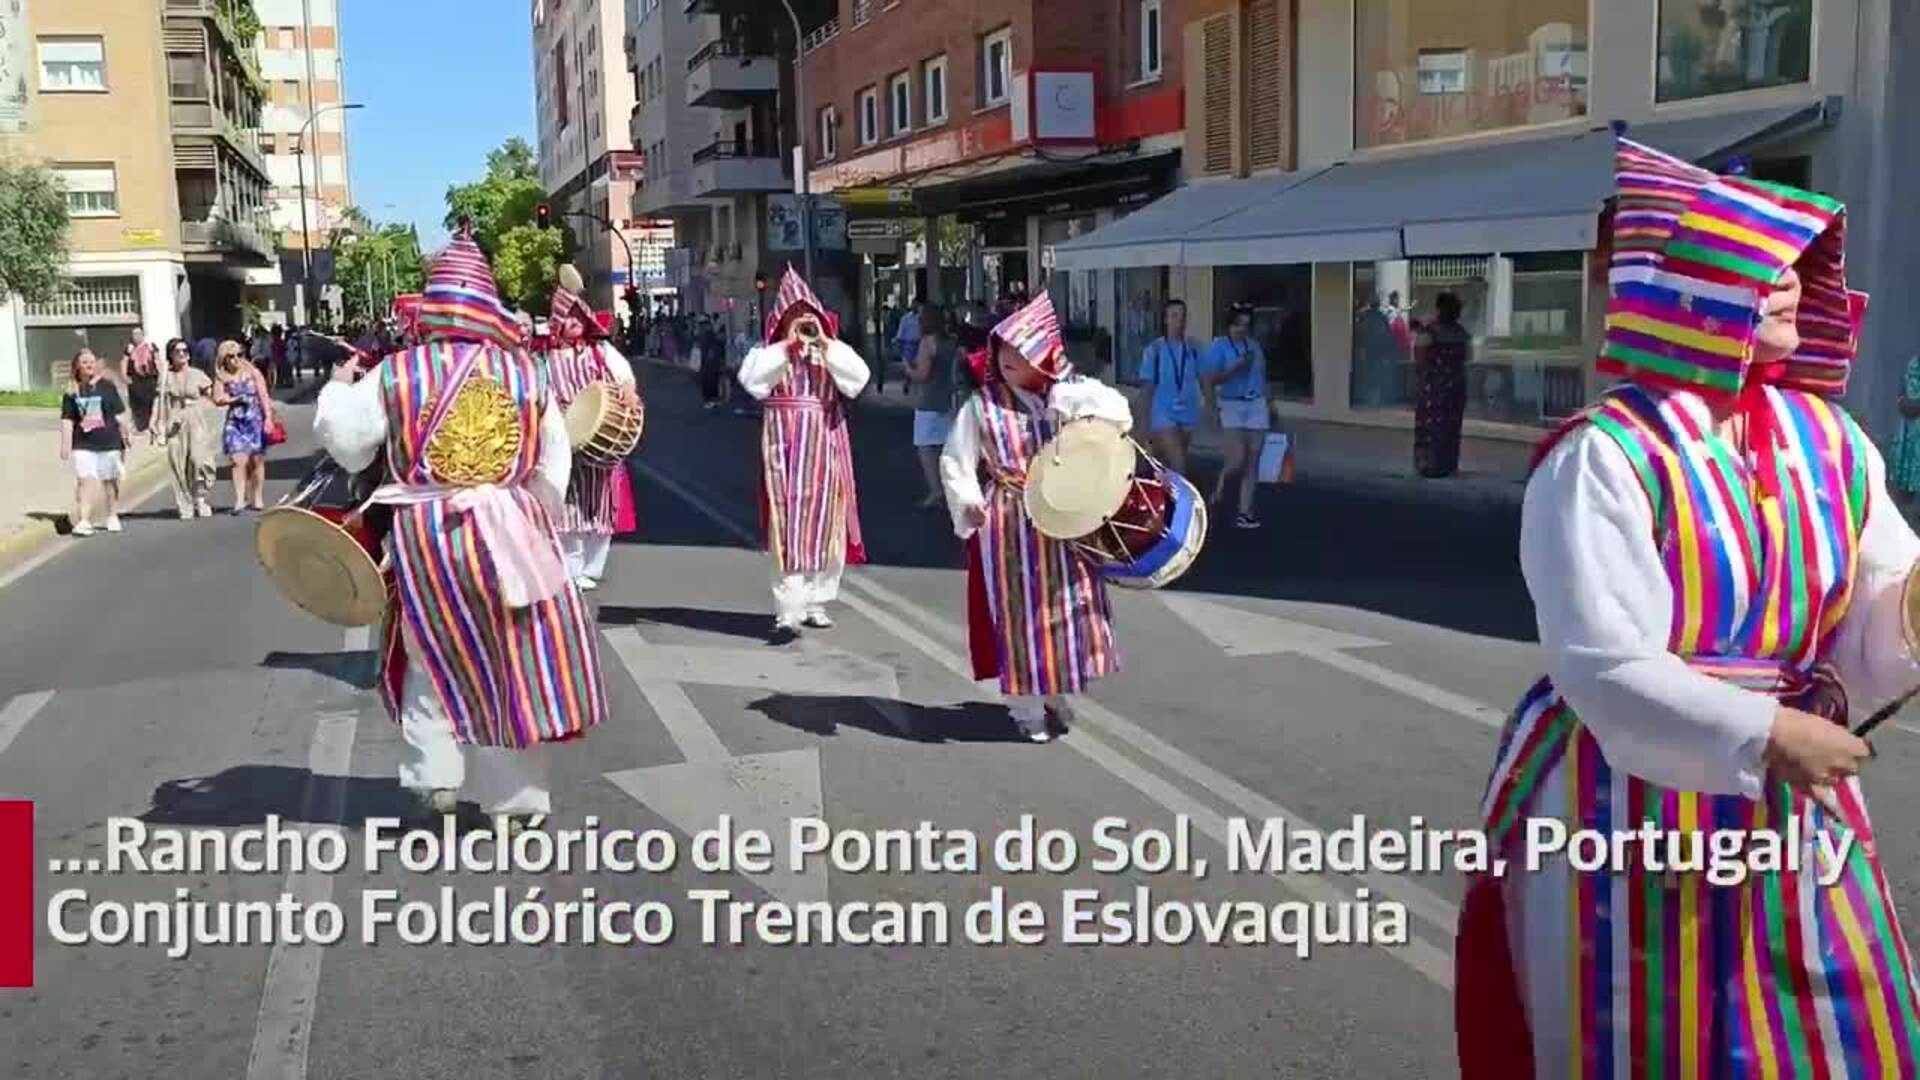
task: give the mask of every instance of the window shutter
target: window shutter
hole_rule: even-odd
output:
[[[1222,14],[1189,24],[1186,31],[1187,113],[1187,160],[1191,169],[1201,175],[1229,175],[1237,171],[1236,139],[1240,96],[1234,61],[1236,21],[1232,14]]]
[[[1247,152],[1249,169],[1289,168],[1292,164],[1291,126],[1289,112],[1292,95],[1292,68],[1290,53],[1292,0],[1251,0],[1247,9]]]

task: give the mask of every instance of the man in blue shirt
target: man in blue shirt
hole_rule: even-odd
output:
[[[1252,305],[1234,304],[1228,312],[1228,333],[1214,340],[1207,353],[1208,380],[1214,387],[1222,432],[1224,463],[1209,501],[1217,505],[1223,501],[1230,476],[1239,478],[1237,528],[1254,529],[1260,526],[1253,513],[1258,461],[1270,423],[1267,396],[1267,361],[1260,342],[1251,335]]]
[[[913,381],[905,373],[913,365],[917,357],[921,336],[921,310],[925,304],[925,299],[916,295],[911,306],[899,320],[894,342],[896,360],[902,371],[904,389],[910,393]],[[883,371],[879,389],[884,393],[885,375]]]
[[[1163,308],[1163,336],[1151,341],[1144,351],[1136,384],[1148,388],[1152,396],[1147,430],[1155,451],[1172,470],[1185,475],[1191,436],[1201,416],[1204,355],[1199,344],[1186,336],[1187,308],[1181,299],[1168,299]]]

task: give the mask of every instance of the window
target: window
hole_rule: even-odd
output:
[[[46,92],[103,92],[107,89],[103,38],[98,37],[42,37],[38,42],[41,77],[41,91]]]
[[[1143,81],[1160,78],[1162,71],[1162,0],[1140,0],[1139,45],[1139,65],[1138,78]]]
[[[65,191],[68,210],[73,217],[90,218],[118,216],[117,188],[115,170],[111,164],[88,164],[84,165],[59,165],[53,170]]]
[[[167,59],[169,82],[169,96],[176,100],[204,100],[210,96],[205,62],[199,54],[168,54]]]
[[[819,110],[818,124],[819,128],[818,141],[819,157],[823,160],[833,159],[837,154],[837,130],[838,122],[837,109],[830,105]]]
[[[568,104],[570,93],[567,76],[567,59],[566,44],[563,39],[554,46],[553,51],[555,98],[558,126],[563,132],[569,124]]]
[[[930,125],[942,123],[947,120],[947,58],[943,55],[926,62],[924,66],[924,98],[925,120]]]
[[[1813,0],[1686,0],[1659,0],[1659,45],[1656,100],[1666,102],[1808,81],[1810,69]]]
[[[907,72],[900,72],[891,77],[889,81],[889,134],[897,136],[912,131],[911,95],[911,77]]]
[[[1395,0],[1354,0],[1355,146],[1365,148],[1423,141],[1576,119],[1587,115],[1587,29],[1592,0],[1429,0],[1411,5]],[[1716,4],[1749,2],[1745,0],[1708,0]]]
[[[1004,28],[982,38],[980,49],[980,62],[978,83],[982,107],[1005,104],[1010,99],[1012,36],[1011,28]]]
[[[861,146],[868,145],[878,141],[878,114],[877,91],[873,88],[868,88],[859,92],[858,99],[858,135]]]

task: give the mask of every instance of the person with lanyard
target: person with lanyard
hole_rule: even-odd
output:
[[[454,814],[464,790],[486,814],[505,818],[504,832],[540,826],[552,809],[548,774],[554,744],[576,742],[606,718],[607,702],[591,615],[566,569],[554,523],[572,472],[565,421],[514,320],[499,300],[492,273],[466,222],[429,269],[416,325],[425,342],[387,357],[363,380],[353,359],[338,366],[316,402],[315,432],[322,449],[349,473],[362,473],[384,454],[386,479],[371,501],[394,510],[387,548],[395,584],[381,647],[380,691],[406,742],[399,782],[435,814]]]
[[[1491,857],[1509,866],[1470,877],[1454,955],[1459,1071],[1466,1080],[1589,1077],[1912,1077],[1920,1073],[1920,995],[1859,779],[1874,754],[1856,731],[1920,685],[1914,576],[1920,541],[1889,500],[1881,453],[1839,402],[1856,351],[1866,298],[1846,288],[1844,206],[1820,194],[1709,171],[1619,138],[1607,322],[1596,370],[1622,381],[1543,443],[1524,497],[1519,546],[1548,674],[1527,692],[1503,729],[1480,810]],[[1651,838],[1593,866],[1527,839],[1561,831]],[[1737,878],[1717,856],[1729,838],[1746,848]],[[1785,858],[1764,866],[1768,843],[1786,845]]]
[[[1267,359],[1259,341],[1251,336],[1253,306],[1235,303],[1228,311],[1228,333],[1215,339],[1207,353],[1208,380],[1214,388],[1225,458],[1209,501],[1216,506],[1223,504],[1230,479],[1238,479],[1237,528],[1256,529],[1260,526],[1253,510],[1257,479],[1257,463],[1270,425],[1267,396]]]
[[[1137,384],[1149,389],[1151,402],[1148,427],[1149,439],[1155,450],[1173,471],[1185,475],[1192,434],[1200,419],[1202,404],[1202,348],[1186,335],[1187,305],[1180,299],[1168,299],[1163,308],[1164,335],[1150,342],[1143,354]]]
[[[839,325],[804,280],[788,265],[765,323],[766,343],[744,356],[738,378],[745,392],[763,404],[761,505],[766,548],[771,558],[776,638],[789,639],[805,628],[824,629],[834,625],[826,606],[837,598],[845,566],[864,562],[847,407],[863,391],[870,377],[869,367],[853,348],[837,339]]]
[[[1105,580],[1094,561],[1074,545],[1042,535],[1026,512],[1023,490],[1030,463],[1066,422],[1093,417],[1130,430],[1133,418],[1126,397],[1116,389],[1072,373],[1050,294],[1044,292],[993,328],[987,345],[967,358],[977,388],[962,407],[942,455],[941,474],[955,533],[967,543],[969,648],[975,680],[996,679],[1017,729],[1030,741],[1043,744],[1068,725],[1073,715],[1066,698],[1121,668]]]

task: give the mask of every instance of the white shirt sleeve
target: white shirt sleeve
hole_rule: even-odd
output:
[[[1763,755],[1777,705],[1773,699],[1693,670],[1668,649],[1673,596],[1654,538],[1652,512],[1638,478],[1624,452],[1605,433],[1589,426],[1573,432],[1551,453],[1528,484],[1523,505],[1520,547],[1522,570],[1535,605],[1539,636],[1553,683],[1595,737],[1611,766],[1675,790],[1759,797],[1765,772]]]
[[[862,392],[870,378],[869,366],[852,347],[841,341],[835,339],[829,341],[825,353],[826,364],[837,388],[845,398],[855,398]]]
[[[388,434],[387,416],[380,390],[381,376],[377,368],[365,374],[357,383],[330,382],[322,389],[316,401],[314,431],[321,448],[344,469],[357,473],[369,467],[384,445]]]
[[[1920,669],[1906,639],[1902,594],[1906,578],[1920,559],[1920,542],[1886,492],[1885,463],[1879,451],[1863,438],[1859,443],[1866,447],[1868,476],[1868,516],[1861,534],[1853,595],[1849,607],[1825,653],[1847,691],[1853,723],[1859,723],[1879,707],[1920,684]]]
[[[572,452],[564,413],[554,401],[550,400],[541,420],[541,448],[531,486],[550,513],[558,513],[562,508],[570,479]]]
[[[601,358],[608,370],[609,376],[615,383],[627,386],[633,386],[636,380],[631,362],[621,351],[609,342],[600,342],[598,346]]]
[[[790,359],[783,345],[762,345],[748,352],[741,362],[738,377],[739,384],[756,400],[764,400],[772,391],[784,374]]]
[[[965,539],[977,530],[966,519],[967,509],[985,507],[985,496],[978,479],[978,470],[981,459],[980,429],[981,417],[979,394],[969,397],[956,416],[940,458],[940,476],[956,536]]]
[[[1097,418],[1120,425],[1123,431],[1131,430],[1132,424],[1131,408],[1126,396],[1117,390],[1091,378],[1079,377],[1055,383],[1049,394],[1048,407],[1063,420]]]

